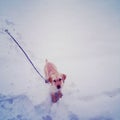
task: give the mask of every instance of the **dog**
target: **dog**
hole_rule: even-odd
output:
[[[49,84],[50,82],[50,91],[51,99],[52,103],[56,103],[60,98],[62,98],[63,95],[61,90],[65,81],[66,77],[66,75],[62,73],[59,73],[56,67],[53,63],[49,62],[48,61],[46,58],[46,63],[44,68],[45,76],[46,79]]]

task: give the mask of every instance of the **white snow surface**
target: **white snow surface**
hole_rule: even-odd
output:
[[[1,7],[0,23],[0,95],[0,120],[120,120],[120,73],[119,75],[120,67],[120,23],[119,25],[120,15],[119,2],[115,1],[103,2],[83,2],[73,1],[67,2],[62,1],[40,2],[40,3],[36,0],[36,4],[33,2],[24,2],[21,0],[20,4],[14,3],[11,2],[9,7],[5,2],[1,1],[1,6],[4,4],[7,9],[6,11]],[[49,84],[46,84],[43,79],[40,78],[19,48],[5,32],[7,28],[9,31],[24,49],[42,75],[44,76],[43,68],[44,68],[46,58],[55,64],[60,72],[66,74],[67,76],[63,90],[63,96],[61,100],[55,104],[51,104],[49,93]],[[7,13],[7,12],[14,4],[17,6]]]

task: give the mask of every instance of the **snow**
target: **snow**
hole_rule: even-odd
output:
[[[36,0],[36,3],[31,1],[14,1],[8,2],[0,1],[0,9],[1,13],[0,18],[0,86],[0,120],[120,120],[120,73],[119,75],[120,68],[120,30],[120,26],[119,22],[120,18],[119,1],[101,1],[97,2],[93,1],[89,2],[71,1],[73,0],[67,1],[42,1]],[[15,37],[27,53],[39,71],[44,77],[44,72],[43,70],[46,58],[55,64],[60,72],[65,73],[67,76],[63,90],[63,96],[61,100],[55,104],[51,104],[49,93],[49,85],[44,82],[38,75],[27,60],[24,55],[12,40],[5,32],[4,29],[8,29],[11,34]]]
[[[80,98],[79,93],[77,98],[72,95],[69,95],[65,94],[66,97],[63,98],[64,100],[59,101],[59,103],[51,105],[51,104],[48,98],[42,103],[35,105],[32,102],[27,96],[23,95],[12,96],[8,96],[0,95],[0,120],[44,120],[80,120],[78,119],[87,120],[119,120],[120,116],[119,112],[120,110],[118,104],[120,100],[120,89],[118,93],[114,91],[115,96],[114,97],[108,94],[112,93],[113,95],[113,91],[109,93],[98,95],[97,98],[95,98],[96,96],[84,96]],[[73,99],[74,99],[74,101],[70,101]]]

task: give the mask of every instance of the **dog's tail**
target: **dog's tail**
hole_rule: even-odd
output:
[[[45,62],[47,63],[48,61],[46,58]]]

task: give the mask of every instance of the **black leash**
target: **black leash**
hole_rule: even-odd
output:
[[[23,53],[32,66],[34,69],[43,80],[47,83],[47,81],[41,74],[31,60],[25,51],[17,41],[10,33],[6,28],[5,31],[12,39],[20,49]]]

